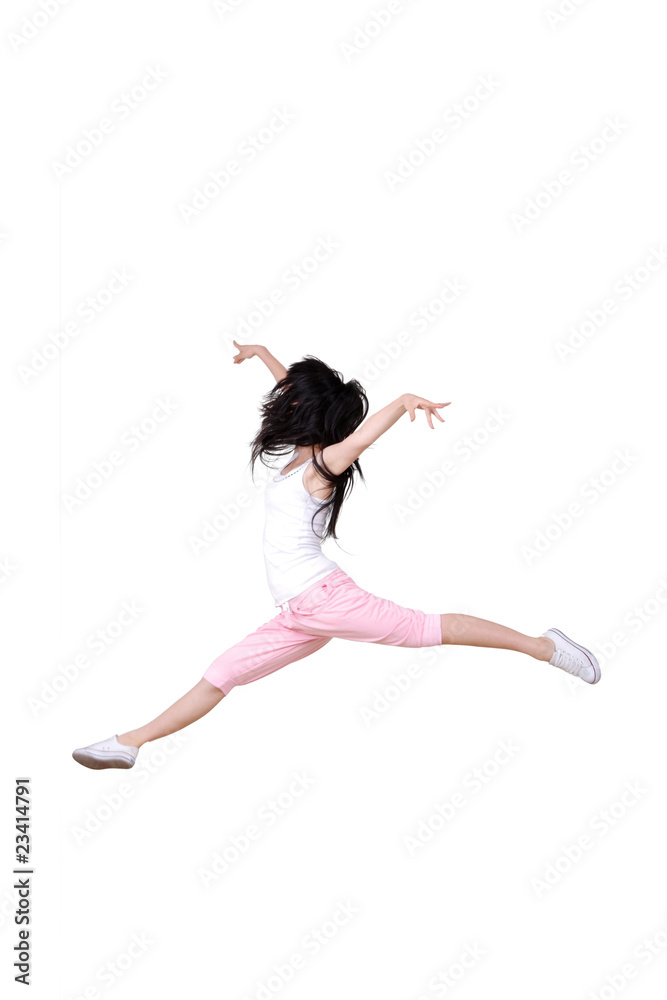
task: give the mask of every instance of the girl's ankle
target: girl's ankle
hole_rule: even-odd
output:
[[[538,658],[546,662],[550,661],[556,646],[549,637],[539,637],[540,646],[540,650]]]
[[[128,732],[130,733],[120,734],[117,736],[118,742],[124,745],[137,747],[141,747],[144,741],[138,740],[136,736],[133,732]]]

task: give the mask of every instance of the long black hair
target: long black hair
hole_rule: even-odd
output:
[[[369,406],[365,389],[356,378],[345,382],[342,375],[317,357],[306,355],[303,359],[291,365],[286,374],[264,397],[261,408],[261,425],[251,444],[251,472],[259,458],[266,466],[265,456],[283,456],[296,446],[319,445],[323,449],[329,445],[340,442],[358,427],[366,417]],[[313,466],[332,489],[328,499],[318,505],[319,509],[328,511],[321,539],[336,538],[336,526],[342,503],[352,489],[355,473],[365,480],[357,458],[344,472],[337,474],[330,471],[322,460],[314,455]],[[319,511],[315,510],[311,525]]]

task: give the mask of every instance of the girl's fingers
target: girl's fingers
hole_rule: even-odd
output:
[[[430,428],[434,430],[434,425],[432,421],[432,416],[435,415],[443,424],[445,421],[437,411],[436,406],[443,406],[449,404],[435,404],[423,399],[417,406],[416,408],[420,408],[424,410]]]
[[[427,415],[427,419],[431,428],[434,429],[434,425],[432,422],[432,416],[434,416],[441,422],[445,422],[444,418],[439,414],[435,408],[438,405],[448,405],[446,404],[432,404],[428,407],[425,407],[425,411]]]

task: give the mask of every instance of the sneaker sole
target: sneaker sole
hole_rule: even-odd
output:
[[[134,766],[135,760],[129,756],[122,756],[118,755],[112,756],[85,749],[77,749],[72,754],[73,759],[84,766],[94,769],[102,769],[114,767],[124,769],[128,769]]]
[[[585,654],[594,670],[594,680],[586,683],[595,684],[601,679],[601,672],[599,664],[596,658],[589,650],[575,642],[559,630],[554,628],[552,630],[583,653]]]

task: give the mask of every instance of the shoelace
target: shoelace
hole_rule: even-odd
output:
[[[556,661],[555,665],[566,670],[566,671],[579,676],[582,665],[583,665],[581,659],[570,653],[564,650],[556,650],[555,657]]]

